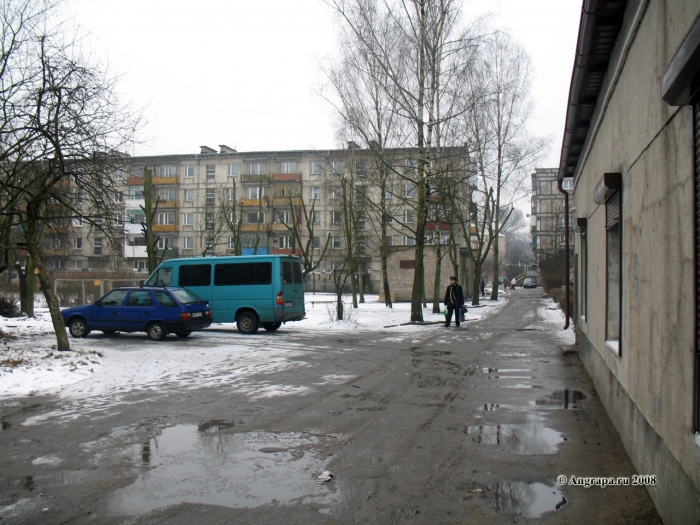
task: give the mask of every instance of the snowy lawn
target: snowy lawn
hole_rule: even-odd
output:
[[[99,410],[99,405],[125,403],[128,396],[138,391],[142,393],[214,386],[234,387],[255,398],[302,393],[299,389],[250,380],[250,376],[296,366],[307,366],[295,357],[303,354],[305,347],[294,339],[295,333],[304,334],[313,333],[337,335],[364,332],[376,332],[403,337],[424,333],[436,324],[444,321],[442,314],[432,314],[432,305],[424,309],[424,324],[408,324],[410,317],[410,303],[397,303],[392,310],[378,302],[378,295],[366,295],[366,301],[353,310],[350,296],[344,298],[346,320],[335,321],[335,296],[330,294],[305,294],[307,318],[299,322],[287,323],[276,335],[275,344],[271,345],[263,330],[260,336],[241,336],[236,332],[234,324],[217,324],[184,340],[169,336],[164,342],[149,341],[144,333],[122,334],[110,338],[97,331],[84,339],[70,338],[72,352],[56,352],[56,341],[48,310],[38,307],[36,318],[0,318],[0,397],[53,394],[68,397],[93,399],[92,407]],[[507,301],[507,296],[496,303],[486,300],[481,307],[473,308],[468,305],[467,327],[500,310]],[[328,377],[323,382],[339,382],[347,379]]]

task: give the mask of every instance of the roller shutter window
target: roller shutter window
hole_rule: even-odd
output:
[[[700,262],[699,258],[700,254],[700,97],[697,97],[693,104],[694,153],[695,175],[695,234],[696,238],[695,249],[696,281],[695,285],[696,321],[695,333],[696,339],[695,371],[694,428],[696,432],[700,432],[700,303]]]

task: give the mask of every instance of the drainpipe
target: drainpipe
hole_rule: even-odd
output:
[[[570,268],[570,253],[569,240],[570,236],[569,227],[569,195],[567,191],[563,189],[563,179],[559,178],[557,182],[559,192],[564,195],[565,205],[564,219],[565,225],[565,305],[566,321],[563,329],[565,330],[569,328],[569,324],[570,314],[569,310],[570,298],[570,282],[569,278]]]

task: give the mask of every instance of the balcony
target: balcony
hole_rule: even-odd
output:
[[[302,206],[302,199],[298,197],[273,197],[273,206],[289,206],[291,199],[291,204],[294,206]]]
[[[173,247],[169,248],[163,249],[158,249],[155,255],[159,258],[164,257],[173,258],[177,258],[178,256],[178,248]]]
[[[260,199],[241,199],[240,202],[241,206],[247,207],[251,207],[268,206],[269,204],[269,200],[267,196],[265,196]]]
[[[143,186],[145,181],[146,180],[142,177],[136,177],[132,176],[127,178],[127,186]]]
[[[435,230],[436,228],[436,222],[434,221],[428,221],[425,226],[425,230]],[[443,231],[451,229],[450,228],[450,224],[445,222],[440,222],[439,226],[439,230]]]
[[[272,178],[273,182],[302,182],[302,173],[276,173],[278,174],[273,174]]]
[[[153,229],[154,232],[173,232],[177,231],[177,225],[171,224],[173,225],[153,225],[152,229]]]
[[[266,232],[270,230],[270,223],[263,223],[259,224],[241,224],[241,231],[246,232],[255,232],[257,231],[262,232]],[[259,226],[259,231],[258,229]]]
[[[277,231],[288,232],[289,228],[283,223],[273,223],[272,226],[272,231]],[[289,224],[290,227],[292,227],[292,224]],[[299,225],[296,226],[299,227]]]
[[[178,184],[178,178],[175,176],[171,177],[154,177],[152,178],[152,182],[155,186],[155,184],[162,185],[173,185]]]
[[[129,258],[138,258],[140,259],[147,258],[147,253],[146,246],[130,246],[127,241],[124,246],[123,254],[124,252],[124,257]]]
[[[246,183],[251,183],[270,182],[270,174],[261,174],[259,175],[241,175],[241,182]]]
[[[272,251],[273,254],[288,255],[294,255],[298,256],[302,255],[302,251],[300,249],[296,249],[293,253],[291,249],[277,248],[273,248]]]
[[[162,200],[158,201],[158,209],[175,208],[179,208],[179,203],[176,201],[165,201]]]

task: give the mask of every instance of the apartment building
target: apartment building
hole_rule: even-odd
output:
[[[559,192],[557,178],[559,170],[555,168],[536,168],[531,177],[532,187],[530,225],[532,237],[532,249],[538,263],[544,258],[561,254],[565,248],[565,196]],[[565,179],[563,189],[570,192],[572,188],[571,179]],[[571,203],[569,209],[569,220],[570,226],[574,224]],[[573,235],[569,240],[571,249],[573,252]]]
[[[328,242],[326,255],[311,281],[317,290],[333,290],[331,273],[342,268],[347,250],[342,224],[349,205],[358,230],[357,247],[361,253],[361,270],[367,291],[380,291],[379,226],[383,220],[390,226],[385,244],[393,250],[415,246],[415,188],[409,175],[415,167],[413,150],[393,150],[395,171],[384,187],[385,217],[377,215],[378,187],[374,174],[375,161],[370,151],[350,142],[345,149],[318,151],[239,152],[223,144],[217,150],[202,145],[199,153],[128,158],[125,169],[114,175],[121,182],[114,198],[115,219],[123,230],[121,246],[107,246],[105,237],[96,228],[88,229],[74,220],[67,238],[72,250],[51,252],[48,265],[55,269],[98,269],[147,271],[146,242],[142,225],[147,207],[144,192],[145,177],[150,171],[153,187],[151,209],[155,210],[153,231],[157,237],[158,257],[217,256],[231,254],[299,253],[300,245],[292,230],[298,229],[304,248],[308,240],[317,259]],[[442,232],[440,242],[447,243],[443,225],[433,219],[426,228],[425,240],[428,245],[438,242],[436,232]]]

